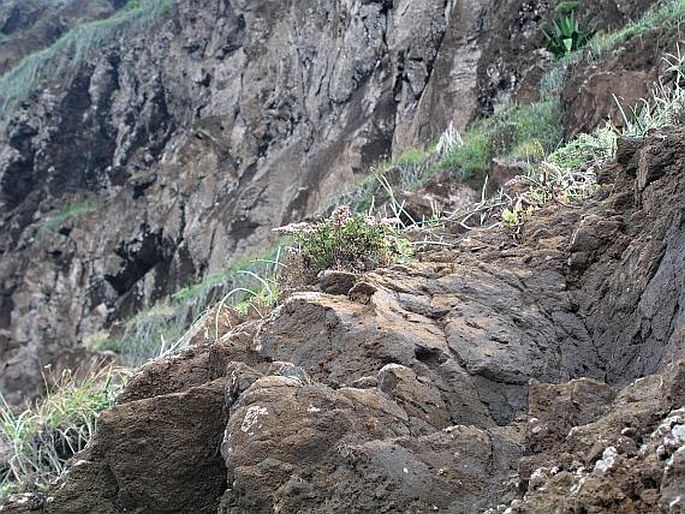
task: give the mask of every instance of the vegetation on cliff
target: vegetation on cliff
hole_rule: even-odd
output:
[[[469,212],[439,214],[431,221],[433,225],[503,225],[516,230],[538,210],[553,202],[567,204],[583,200],[598,190],[594,166],[614,156],[617,135],[640,137],[655,128],[680,121],[683,110],[683,60],[678,51],[667,57],[669,79],[657,85],[653,95],[625,116],[623,130],[603,126],[590,134],[583,134],[564,144],[562,140],[562,110],[558,99],[545,97],[532,105],[506,107],[492,117],[474,121],[462,135],[451,133],[429,150],[411,149],[384,167],[355,191],[337,202],[351,205],[344,218],[323,219],[294,234],[299,251],[316,271],[332,267],[363,271],[408,255],[405,239],[393,227],[370,221],[365,213],[385,207],[413,229],[426,226],[426,220],[408,220],[402,203],[395,198],[393,187],[421,187],[428,179],[441,173],[462,180],[487,174],[494,157],[521,166],[523,188],[515,193],[501,191],[491,198],[485,198]],[[93,433],[98,412],[110,405],[122,382],[112,379],[110,375],[90,377],[83,385],[64,384],[35,408],[19,414],[4,403],[0,420],[0,450],[10,451],[2,478],[5,489],[0,494],[16,489],[43,488],[62,471],[66,457],[82,449]],[[273,255],[238,265],[177,292],[172,298],[125,322],[117,334],[95,334],[88,343],[95,349],[112,351],[133,365],[183,345],[182,332],[207,312],[207,305],[215,304],[216,313],[232,307],[244,315],[251,309],[270,308],[277,302],[275,278],[283,266],[279,250]],[[3,109],[27,97],[57,64],[57,73],[71,73],[68,62],[83,59],[90,50],[134,27],[136,31],[171,6],[170,2],[131,2],[128,9],[113,18],[78,27],[43,53],[32,56],[1,80]],[[644,20],[605,38],[594,55],[597,59],[653,23],[664,23],[665,15],[683,17],[683,2],[668,2],[646,16]],[[385,177],[398,169],[401,179],[393,186]],[[547,94],[557,90],[548,75],[543,85]],[[561,67],[580,57],[580,53],[572,53]],[[80,210],[67,209],[61,216],[76,216]],[[384,204],[375,200],[384,195],[390,200]],[[51,464],[46,471],[41,466],[45,461]]]
[[[125,7],[107,18],[77,25],[48,47],[28,55],[16,66],[0,78],[0,119],[6,124],[8,115],[22,102],[48,85],[52,86],[73,79],[74,74],[79,70],[91,51],[100,49],[119,38],[130,37],[147,29],[162,15],[169,12],[175,4],[175,0],[134,0],[128,2]]]
[[[118,394],[122,390],[129,373],[121,368],[96,366],[92,369],[75,373],[65,369],[55,377],[50,370],[45,370],[46,394],[42,400],[22,411],[11,408],[0,395],[0,497],[16,492],[33,491],[44,491],[64,472],[67,461],[75,454],[84,449],[95,433],[100,412],[110,407]]]

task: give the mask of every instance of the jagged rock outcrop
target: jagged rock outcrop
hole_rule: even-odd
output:
[[[176,8],[143,30],[123,33],[118,40],[88,57],[60,82],[39,90],[6,119],[0,149],[0,390],[13,402],[40,389],[40,368],[70,348],[76,355],[85,337],[223,266],[230,260],[251,253],[273,237],[270,229],[313,212],[328,197],[385,154],[400,152],[408,144],[427,144],[452,122],[460,129],[478,110],[519,91],[534,89],[549,58],[534,50],[543,46],[538,25],[553,9],[544,3],[469,1],[321,2],[300,4],[267,1],[181,0]],[[604,2],[590,13],[599,26],[612,26],[637,16],[651,1]],[[78,217],[62,215],[79,202],[90,205]]]
[[[685,230],[685,182],[681,181],[685,131],[672,129],[640,141],[620,140],[617,160],[604,166],[605,189],[580,210],[553,204],[525,224],[518,241],[504,228],[453,235],[454,248],[423,253],[421,262],[367,273],[346,291],[296,293],[264,320],[238,325],[214,342],[197,344],[170,358],[154,361],[143,367],[113,408],[106,413],[93,445],[77,461],[43,507],[48,512],[221,512],[227,514],[270,512],[537,512],[681,512],[684,490],[685,321],[679,308],[685,298],[685,278],[681,271]],[[22,505],[9,503],[4,509],[21,513]]]
[[[602,384],[581,380],[561,385],[540,385],[532,387],[530,418],[526,431],[526,448],[531,455],[521,460],[521,479],[526,486],[524,498],[511,501],[509,513],[538,512],[682,512],[685,489],[683,457],[685,453],[685,422],[683,407],[675,408],[685,401],[685,363],[681,361],[674,365],[669,365],[663,374],[644,377],[616,393]],[[504,512],[505,508],[490,511]]]
[[[430,2],[294,5],[264,1],[246,3],[205,0],[201,2],[181,2],[174,14],[149,32],[111,46],[80,67],[71,81],[34,98],[38,103],[8,120],[0,176],[3,217],[1,237],[3,302],[0,347],[4,365],[0,391],[28,391],[39,382],[38,368],[76,340],[205,274],[220,269],[232,257],[240,256],[272,238],[271,228],[316,209],[320,201],[390,150],[395,127],[408,116],[428,80],[445,28],[447,14],[442,3]],[[101,208],[46,232],[39,230],[46,218],[71,200],[91,195],[105,198]]]

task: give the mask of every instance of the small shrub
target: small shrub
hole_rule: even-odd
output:
[[[390,222],[362,214],[355,214],[346,206],[339,206],[330,217],[312,224],[306,223],[291,225],[278,230],[293,235],[295,244],[294,251],[303,257],[304,265],[316,271],[327,269],[335,269],[359,272],[370,270],[379,266],[388,265],[406,257],[411,253],[408,241],[400,237],[397,231]]]
[[[585,167],[598,162],[607,160],[613,157],[615,153],[617,133],[612,127],[607,126],[599,129],[590,134],[580,134],[574,139],[565,145],[561,147],[548,156],[547,161],[563,168],[575,169]]]

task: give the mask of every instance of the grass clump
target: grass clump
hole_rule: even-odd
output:
[[[417,189],[425,179],[427,164],[435,153],[433,152],[410,147],[397,157],[391,160],[386,160],[370,168],[370,174],[364,177],[345,193],[338,195],[324,211],[331,212],[334,208],[345,205],[357,213],[368,213],[375,208],[376,197],[383,196],[383,188],[378,177],[386,177],[397,188],[405,190]]]
[[[392,166],[409,167],[417,167],[421,165],[430,155],[430,153],[416,148],[409,148],[392,161]]]
[[[562,138],[561,110],[557,98],[523,106],[514,106],[483,120],[479,120],[470,126],[460,140],[436,165],[440,168],[451,168],[460,169],[460,179],[467,179],[477,174],[484,174],[489,171],[491,160],[495,157],[518,160],[518,159],[539,160],[539,156],[546,154],[557,146]]]
[[[501,188],[496,195],[480,202],[462,219],[461,224],[464,228],[470,229],[480,226],[504,224],[513,229],[515,234],[519,234],[523,223],[533,217],[536,212],[552,202],[566,206],[575,204],[593,195],[599,188],[596,179],[595,167],[614,156],[617,134],[612,127],[608,126],[588,135],[583,135],[556,150],[539,163],[529,166],[526,174],[515,179],[516,184],[507,184],[520,192],[511,193]]]
[[[491,158],[495,155],[494,144],[493,139],[486,129],[479,127],[475,127],[465,135],[463,144],[456,147],[439,163],[439,167],[444,168],[458,168],[461,174],[460,178],[465,179],[469,178],[475,174],[485,172],[489,167]]]
[[[485,176],[490,170],[492,159],[498,157],[508,160],[538,162],[558,145],[563,136],[562,114],[559,100],[555,98],[527,105],[510,106],[490,117],[477,120],[468,127],[462,136],[450,126],[432,151],[409,149],[392,161],[373,168],[370,176],[366,177],[350,192],[337,199],[337,205],[348,205],[354,212],[367,213],[375,208],[375,199],[387,197],[387,184],[396,190],[417,190],[433,174],[442,170],[456,170],[456,179],[466,180],[479,175]]]
[[[652,88],[649,97],[641,100],[639,104],[632,109],[629,116],[621,107],[620,103],[616,101],[622,114],[624,123],[623,135],[630,137],[643,137],[651,131],[667,126],[683,123],[685,111],[685,91],[683,87],[685,83],[685,59],[678,44],[675,54],[667,54],[663,59],[666,64],[667,77],[656,83]]]
[[[678,27],[685,16],[685,0],[668,0],[654,4],[645,14],[642,18],[634,22],[629,23],[619,30],[605,34],[598,34],[588,45],[594,57],[599,58],[603,57],[618,49],[624,44],[634,37],[644,34],[656,28],[661,28],[671,26]]]
[[[91,51],[113,42],[119,37],[141,32],[159,17],[173,8],[176,0],[134,0],[124,8],[108,18],[79,25],[73,28],[49,47],[26,56],[18,65],[0,78],[0,115],[7,120],[7,114],[30,95],[51,83],[64,83],[71,79],[85,60]]]
[[[249,288],[237,288],[232,291],[236,293],[243,293],[243,299],[234,304],[233,307],[238,315],[242,318],[249,318],[256,315],[257,317],[262,318],[276,306],[280,298],[280,289],[279,282],[274,275],[265,278],[255,274],[250,274],[256,281],[256,286]],[[225,304],[226,296],[219,305]]]
[[[336,208],[330,217],[313,223],[305,223],[290,225],[279,230],[293,236],[295,244],[293,250],[302,260],[305,267],[314,272],[331,269],[359,272],[371,270],[377,267],[391,264],[409,256],[411,252],[409,242],[401,237],[392,222],[375,218],[361,213],[354,214],[348,206],[343,205]]]
[[[127,375],[124,371],[110,367],[90,371],[82,378],[67,369],[56,378],[54,386],[49,387],[44,399],[20,412],[14,410],[0,395],[0,497],[19,492],[43,491],[63,473],[68,459],[85,448],[94,435],[100,413],[111,406],[124,385]]]

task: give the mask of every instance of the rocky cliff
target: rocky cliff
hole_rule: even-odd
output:
[[[553,204],[526,224],[519,242],[507,230],[478,230],[453,237],[454,248],[423,252],[420,263],[375,271],[335,285],[329,276],[319,291],[296,293],[265,319],[220,330],[226,335],[205,344],[200,332],[192,347],[171,358],[152,361],[138,372],[112,409],[103,413],[95,442],[77,458],[61,485],[47,496],[8,505],[9,512],[25,512],[29,507],[55,513],[182,512],[260,513],[275,512],[443,512],[447,513],[624,512],[682,512],[685,489],[685,381],[682,258],[685,252],[684,132],[680,130],[655,134],[642,142],[620,140],[617,160],[604,169],[608,194],[588,202],[582,211]],[[214,328],[215,315],[208,315],[203,322]]]
[[[447,513],[602,512],[682,512],[685,495],[685,337],[683,256],[685,252],[685,132],[673,127],[642,138],[619,138],[616,159],[597,167],[598,192],[579,206],[554,201],[513,232],[503,226],[466,231],[461,223],[444,224],[439,245],[419,252],[417,261],[354,276],[325,275],[313,290],[296,292],[264,319],[222,325],[213,311],[195,324],[187,349],[142,366],[112,408],[102,413],[96,440],[72,461],[68,474],[46,494],[10,499],[0,511],[66,513],[443,512]],[[475,117],[488,115],[512,99],[520,104],[541,99],[541,82],[556,65],[542,48],[541,24],[554,14],[554,2],[462,1],[299,2],[180,0],[137,25],[117,25],[102,44],[58,72],[59,82],[44,76],[20,95],[2,96],[5,114],[0,142],[0,391],[12,401],[38,392],[42,365],[66,366],[83,358],[83,340],[271,241],[272,227],[310,215],[380,158],[435,140],[450,123],[461,129]],[[566,136],[591,129],[619,109],[610,92],[632,105],[667,67],[660,56],[673,50],[679,34],[665,24],[601,59],[579,57],[569,65],[559,87]],[[616,28],[641,15],[652,2],[601,2],[583,7],[583,17],[599,28]],[[446,170],[435,200],[456,175]]]
[[[118,32],[85,55],[77,44],[58,67],[48,64],[42,76],[21,76],[20,95],[8,98],[11,83],[4,86],[4,130],[0,142],[0,281],[3,293],[0,302],[0,390],[14,399],[37,391],[41,367],[69,351],[78,355],[83,339],[195,280],[199,280],[272,239],[271,228],[310,213],[383,156],[399,152],[409,144],[425,145],[452,123],[459,129],[474,116],[512,95],[525,102],[534,99],[541,72],[550,63],[542,47],[541,20],[554,9],[545,2],[436,1],[283,3],[204,0],[179,2],[144,24]],[[638,16],[650,2],[590,5],[587,15],[598,27],[614,27]]]

